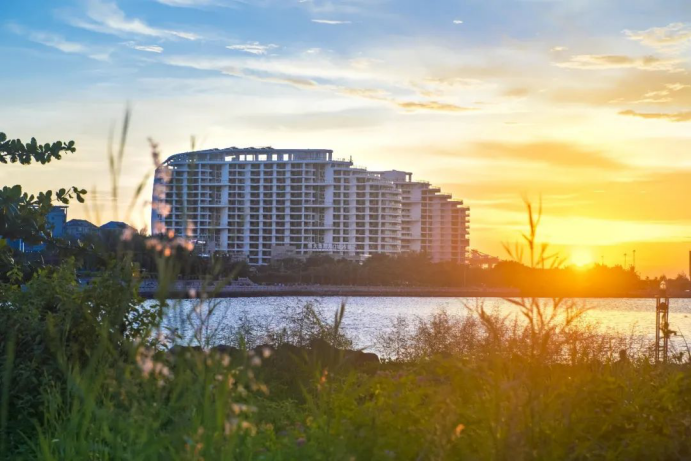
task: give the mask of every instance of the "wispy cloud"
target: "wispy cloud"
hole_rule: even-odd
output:
[[[670,83],[672,84],[667,84],[665,85],[669,90],[674,91],[679,91],[686,88],[690,88],[690,84],[674,83]]]
[[[29,30],[15,24],[11,24],[6,27],[14,33],[24,36],[31,41],[49,47],[53,48],[65,53],[84,55],[93,59],[100,60],[108,60],[110,54],[108,51],[96,50],[85,44],[65,39],[63,36],[55,34]]]
[[[459,106],[454,104],[444,103],[436,101],[424,101],[420,102],[391,100],[391,102],[400,107],[409,111],[425,110],[426,111],[453,112],[466,112],[479,110],[475,108]]]
[[[631,102],[634,103],[664,103],[673,101],[673,93],[677,92],[689,87],[691,86],[678,83],[665,84],[664,89],[646,92],[641,98]]]
[[[264,45],[257,42],[253,42],[251,43],[234,45],[230,45],[225,48],[236,51],[241,51],[247,53],[258,55],[265,55],[268,51],[279,47],[274,44],[270,44]]]
[[[486,85],[486,83],[478,79],[458,77],[441,78],[439,77],[431,77],[424,79],[424,83],[451,87],[466,88],[478,88]]]
[[[651,71],[661,71],[676,72],[681,70],[678,66],[681,61],[677,59],[660,58],[655,56],[633,57],[622,55],[599,55],[589,54],[587,55],[577,55],[573,56],[567,61],[555,63],[558,67],[578,69],[607,69],[630,68]]]
[[[28,32],[27,38],[32,41],[50,47],[54,48],[66,53],[73,53],[84,54],[88,51],[88,47],[80,43],[69,41],[58,35],[39,32]]]
[[[507,97],[514,98],[524,98],[530,94],[531,90],[525,87],[513,87],[505,90],[502,94]]]
[[[283,84],[306,90],[327,92],[385,103],[406,110],[407,112],[428,111],[455,113],[474,111],[479,109],[459,105],[449,102],[434,100],[411,101],[405,93],[414,90],[409,86],[404,88],[393,86],[398,94],[393,94],[381,87],[363,87],[341,83],[345,81],[352,83],[365,80],[370,82],[384,85],[385,82],[376,82],[383,77],[375,73],[368,73],[363,70],[349,73],[348,66],[320,58],[300,59],[286,57],[282,58],[257,60],[232,58],[224,59],[201,58],[188,56],[175,56],[163,59],[167,64],[204,70],[215,70],[226,75],[269,83]]]
[[[655,27],[640,31],[624,30],[623,32],[629,39],[640,42],[644,45],[664,52],[673,51],[679,51],[689,45],[690,35],[690,26],[682,23],[672,23],[663,27]]]
[[[165,5],[174,7],[193,8],[203,8],[213,6],[227,6],[227,3],[217,0],[154,0],[157,2]],[[231,3],[237,3],[236,1]]]
[[[244,78],[271,83],[286,84],[301,88],[315,88],[319,86],[315,81],[307,78],[296,77],[288,75],[274,74],[245,68],[235,67],[226,67],[219,70],[226,75]]]
[[[156,45],[139,45],[134,42],[125,42],[125,45],[135,50],[148,52],[161,54],[164,50],[163,47]]]
[[[454,25],[455,24],[463,24],[463,20],[456,19],[452,21]]]
[[[106,0],[88,0],[87,4],[86,15],[89,19],[82,19],[70,16],[65,18],[71,25],[96,32],[121,36],[136,35],[169,39],[181,38],[188,40],[194,40],[200,37],[193,33],[154,27],[149,25],[145,21],[135,18],[128,18],[115,2]]]
[[[390,93],[384,90],[372,88],[360,88],[338,87],[336,91],[341,94],[367,99],[385,102],[404,109],[409,112],[420,111],[453,112],[466,112],[478,110],[475,108],[458,106],[458,105],[436,101],[405,101],[397,99],[391,96]]]
[[[351,21],[343,20],[339,20],[319,19],[312,19],[312,22],[322,24],[336,25],[343,24],[351,24]]]
[[[691,117],[691,111],[672,113],[647,113],[637,112],[633,110],[624,110],[617,113],[620,115],[637,117],[647,119],[651,119],[664,120],[674,122],[686,122],[690,121]]]
[[[563,46],[555,46],[550,49],[551,52],[560,52],[567,51],[568,49],[567,47]]]

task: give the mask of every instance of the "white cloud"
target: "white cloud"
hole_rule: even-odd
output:
[[[679,83],[673,83],[671,84],[666,84],[665,86],[669,89],[673,91],[677,91],[681,90],[685,88],[689,88],[691,86]]]
[[[265,55],[269,50],[274,49],[279,47],[274,44],[263,45],[258,42],[251,42],[253,43],[226,46],[226,48],[231,50],[244,52],[257,55]]]
[[[349,63],[352,68],[360,70],[366,70],[371,69],[374,64],[378,63],[382,63],[382,61],[377,59],[367,58],[355,58],[350,60],[349,59]]]
[[[29,32],[27,36],[30,40],[59,50],[66,53],[73,53],[84,54],[89,50],[86,46],[80,43],[69,41],[58,35],[39,32]]]
[[[568,49],[567,47],[563,46],[556,46],[550,49],[551,52],[558,52],[567,51]]]
[[[84,55],[92,59],[104,61],[108,60],[110,56],[110,52],[106,51],[96,51],[87,45],[78,42],[70,41],[59,35],[49,33],[27,30],[20,26],[13,24],[9,24],[8,29],[17,34],[22,35],[31,41],[49,47],[53,48],[65,53]]]
[[[691,117],[690,115],[690,111],[679,112],[675,113],[644,113],[638,112],[631,110],[625,110],[618,112],[619,115],[636,117],[646,119],[657,120],[661,120],[673,122],[689,122]]]
[[[650,71],[660,71],[677,72],[681,70],[678,66],[681,61],[677,59],[660,58],[655,56],[633,57],[622,55],[576,55],[571,57],[568,61],[556,63],[558,67],[589,70],[590,69],[606,69],[633,68]]]
[[[644,45],[665,52],[675,52],[680,51],[685,47],[689,45],[690,35],[690,30],[689,26],[682,23],[672,23],[663,27],[654,27],[641,31],[623,30],[623,33],[631,40],[638,41]]]
[[[320,19],[312,19],[312,22],[322,24],[338,25],[339,24],[351,24],[351,21],[336,20]]]
[[[154,0],[160,3],[168,6],[177,7],[181,7],[196,8],[212,6],[223,6],[223,3],[215,0]]]
[[[163,47],[156,45],[138,45],[134,42],[126,42],[125,45],[133,49],[141,51],[156,53],[161,53],[164,51]]]
[[[434,77],[429,77],[424,80],[424,83],[429,84],[444,86],[466,88],[472,88],[476,89],[487,85],[487,83],[482,81],[483,80],[469,78],[457,77],[442,78]]]
[[[70,17],[65,18],[71,25],[96,32],[122,36],[133,35],[138,35],[161,38],[182,38],[188,40],[194,40],[200,38],[195,34],[188,32],[164,29],[151,26],[144,21],[136,18],[128,18],[115,2],[106,0],[88,0],[86,13],[88,20]]]
[[[304,90],[327,92],[388,104],[409,112],[465,113],[478,110],[477,108],[460,105],[454,102],[431,100],[429,96],[422,100],[411,100],[414,89],[408,82],[393,86],[392,75],[369,69],[360,69],[347,66],[342,62],[334,62],[311,55],[302,54],[303,58],[290,57],[271,59],[228,59],[204,58],[189,56],[173,56],[162,60],[167,64],[204,70],[215,70],[230,76],[269,83],[288,85]],[[392,88],[393,93],[382,87]]]
[[[463,24],[463,21],[461,20],[456,19],[452,21],[454,22],[452,23],[457,24]]]

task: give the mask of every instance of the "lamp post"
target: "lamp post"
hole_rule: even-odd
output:
[[[656,363],[662,361],[667,363],[669,335],[670,337],[668,320],[669,306],[669,299],[667,295],[667,286],[665,280],[662,280],[659,287],[659,293],[656,297],[656,338],[655,359]]]

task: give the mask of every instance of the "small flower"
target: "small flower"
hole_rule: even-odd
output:
[[[463,424],[459,424],[455,427],[454,432],[452,437],[452,441],[453,440],[459,437],[462,432],[465,428],[465,425]]]
[[[154,226],[154,230],[153,228],[155,234],[161,234],[165,232],[166,228],[165,224],[163,222],[159,221],[157,221]]]
[[[303,437],[296,439],[296,446],[300,447],[304,445],[305,445],[306,441],[307,440]]]
[[[253,436],[256,434],[256,428],[253,424],[246,421],[241,422],[241,429],[248,432]]]
[[[224,422],[224,435],[228,435],[236,429],[238,425],[238,420],[234,418],[232,419]]]
[[[270,357],[272,353],[271,349],[267,347],[263,348],[262,349],[262,355],[265,359]]]
[[[325,368],[323,371],[322,375],[317,385],[317,389],[319,392],[326,383],[327,382],[328,370]]]
[[[121,241],[131,241],[135,233],[133,229],[131,228],[127,228],[122,232],[121,237]]]

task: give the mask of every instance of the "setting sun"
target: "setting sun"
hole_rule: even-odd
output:
[[[571,251],[570,262],[574,265],[580,267],[584,267],[590,265],[594,263],[593,256],[591,250],[586,248],[576,248]]]

